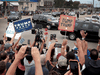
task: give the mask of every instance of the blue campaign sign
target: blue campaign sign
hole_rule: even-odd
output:
[[[17,33],[25,31],[32,29],[32,26],[30,18],[26,19],[20,20],[19,21],[13,22],[15,30]]]

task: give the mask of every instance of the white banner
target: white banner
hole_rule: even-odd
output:
[[[9,23],[9,25],[6,31],[6,37],[8,37],[12,38],[14,36],[15,30],[13,24],[14,23]],[[22,33],[17,33],[15,37],[15,39],[19,39],[19,37],[20,37]]]

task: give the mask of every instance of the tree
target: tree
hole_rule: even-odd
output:
[[[65,1],[66,0],[54,0],[55,4],[53,5],[57,8],[61,8],[64,7]]]

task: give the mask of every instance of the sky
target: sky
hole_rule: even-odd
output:
[[[74,1],[80,1],[80,3],[84,3],[93,4],[93,0],[71,0]],[[96,0],[94,0],[94,7],[100,7],[100,1]]]

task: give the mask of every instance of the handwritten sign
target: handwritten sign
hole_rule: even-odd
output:
[[[14,25],[15,30],[17,33],[25,31],[32,29],[32,24],[30,18],[26,19],[25,19],[17,21],[13,23]]]
[[[67,31],[72,32],[74,31],[75,23],[75,21],[76,17],[69,16],[63,15],[61,15],[60,18],[59,25],[58,29],[63,31]]]

